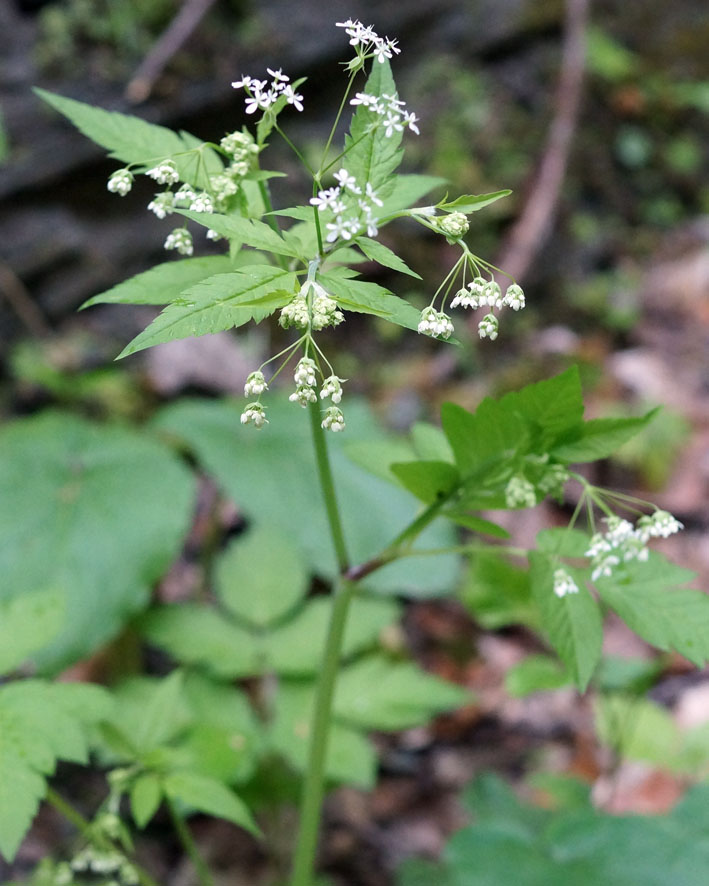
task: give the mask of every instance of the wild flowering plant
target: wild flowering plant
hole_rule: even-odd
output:
[[[329,332],[355,314],[368,314],[445,343],[470,311],[480,311],[479,339],[497,340],[503,311],[524,309],[525,293],[514,279],[502,289],[503,274],[469,247],[470,216],[510,192],[423,201],[442,182],[429,176],[399,174],[403,137],[419,133],[419,119],[398,94],[389,63],[400,53],[399,43],[352,19],[338,23],[351,49],[344,66],[344,92],[318,165],[313,167],[286,131],[288,116],[307,109],[306,81],[269,68],[261,78],[243,74],[232,85],[243,99],[247,124],[212,143],[44,92],[40,95],[124,164],[109,178],[108,191],[125,197],[137,175],[146,175],[160,187],[147,207],[160,219],[180,220],[165,238],[165,249],[178,255],[88,302],[164,305],[161,314],[123,350],[121,357],[161,343],[240,327],[272,317],[293,337],[284,348],[248,372],[233,441],[243,441],[241,426],[271,435],[278,376],[290,376],[287,401],[308,411],[316,472],[337,565],[310,720],[279,745],[287,755],[295,738],[309,742],[303,781],[300,830],[293,867],[292,886],[311,886],[338,672],[348,641],[344,626],[372,602],[360,598],[362,581],[396,559],[429,554],[415,545],[432,521],[445,518],[468,533],[454,552],[498,564],[501,583],[511,562],[526,562],[529,595],[544,636],[581,690],[587,687],[600,661],[603,611],[611,607],[637,632],[661,649],[674,648],[698,664],[709,657],[709,599],[682,587],[691,576],[647,548],[650,541],[682,529],[677,519],[649,504],[594,487],[570,466],[608,456],[654,417],[585,420],[579,372],[574,368],[496,399],[485,398],[472,413],[453,403],[443,404],[440,427],[427,426],[386,470],[387,477],[419,499],[420,508],[398,534],[360,563],[352,562],[326,435],[348,429],[346,383],[328,345]],[[260,673],[265,660],[279,673],[290,674],[282,640],[264,648],[264,631],[274,633],[306,586],[292,594],[281,576],[263,592],[267,615],[251,613],[249,586],[218,590],[227,608],[259,631],[261,646],[245,631],[197,608],[154,613],[148,620],[147,636],[182,662],[233,679]],[[143,828],[164,800],[205,885],[211,881],[178,813],[180,803],[254,827],[245,805],[229,788],[170,767],[172,757],[159,757],[159,736],[128,753],[122,743],[123,765],[112,781],[112,813],[122,791],[130,798],[135,822]],[[413,278],[419,275],[377,238],[386,225],[404,218],[443,238],[460,253],[423,310],[376,283],[362,279],[357,267],[366,259]],[[496,511],[534,507],[547,497],[578,502],[568,528],[542,531],[533,551],[509,546],[509,533],[491,518]],[[273,208],[268,181],[277,174],[260,166],[270,138],[277,135],[295,152],[311,185],[299,206]],[[360,690],[375,696],[393,685],[382,719],[362,722],[375,729],[411,721],[388,719],[407,679],[400,668],[370,661],[362,666]],[[183,691],[192,691],[194,703],[234,688],[188,689],[176,673],[147,690],[157,710],[168,709]],[[260,588],[270,557],[260,549],[246,571]],[[208,240],[225,244],[224,253],[197,257],[200,227]],[[241,637],[235,647],[256,650],[247,661],[227,652],[224,636]],[[220,643],[199,645],[191,636],[196,627],[219,633]],[[334,147],[335,135],[348,112],[352,117],[342,147]],[[304,500],[299,507],[304,522],[314,503]],[[414,671],[413,686],[424,687],[426,676]],[[335,715],[346,703],[337,695]]]

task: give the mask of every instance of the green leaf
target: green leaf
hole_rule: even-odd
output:
[[[453,463],[454,459],[453,452],[442,429],[425,422],[415,422],[411,429],[411,438],[415,452],[420,459],[427,460],[443,461]]]
[[[623,758],[648,762],[665,769],[682,770],[680,751],[681,736],[672,716],[665,708],[647,699],[615,694],[597,697],[594,702],[595,726],[599,740]]]
[[[537,630],[539,620],[533,603],[528,570],[512,565],[505,556],[487,552],[481,552],[471,559],[468,575],[459,593],[463,604],[470,610],[482,627],[488,630],[495,630],[511,624],[525,624]]]
[[[307,521],[302,519],[303,502],[310,502],[318,481],[310,443],[310,429],[306,414],[287,400],[273,395],[266,406],[270,424],[260,433],[239,424],[244,402],[185,400],[160,412],[154,427],[185,442],[199,462],[255,523],[275,527],[293,539],[316,574],[332,578],[338,571],[330,546],[322,544],[328,533],[327,521],[320,507],[309,512]],[[351,397],[347,409],[348,433],[333,436],[328,442],[352,562],[364,562],[398,534],[412,517],[412,499],[410,494],[366,473],[347,458],[343,448],[362,440],[387,439],[377,427],[366,404]],[[367,588],[387,592],[429,595],[449,592],[457,577],[457,557],[441,556],[392,564],[367,577]],[[421,548],[445,547],[455,543],[452,528],[441,522],[430,527],[420,538]],[[274,465],[287,466],[287,470],[274,470]]]
[[[585,557],[590,544],[590,538],[587,532],[567,527],[542,530],[537,534],[536,541],[537,547],[540,552],[548,554],[552,556],[568,558],[581,558]]]
[[[258,834],[259,830],[245,804],[233,791],[217,780],[189,771],[175,771],[163,778],[163,790],[173,800],[177,800],[196,810],[230,821],[253,834]]]
[[[421,313],[408,302],[394,295],[384,288],[374,283],[348,279],[331,272],[319,275],[321,282],[337,301],[339,306],[346,310],[378,316],[397,325],[417,331]]]
[[[580,690],[584,691],[600,659],[602,638],[602,621],[597,603],[587,590],[581,577],[571,568],[565,567],[570,574],[577,579],[578,593],[570,593],[561,598],[555,595],[553,588],[554,561],[539,552],[531,551],[529,555],[531,584],[533,595],[538,608],[540,621],[552,645],[569,671]]]
[[[399,485],[398,478],[392,473],[391,468],[392,463],[415,460],[416,455],[409,443],[402,438],[389,437],[380,439],[349,442],[345,443],[344,452],[352,462],[368,472],[391,483]]]
[[[66,117],[88,138],[110,151],[110,156],[128,164],[151,166],[161,159],[172,159],[179,171],[181,180],[198,187],[208,187],[208,174],[219,173],[224,167],[217,154],[200,140],[188,133],[178,134],[167,128],[147,122],[134,116],[105,110],[40,89],[35,88],[35,93],[46,102]]]
[[[248,532],[244,538],[236,538],[217,562],[215,578],[217,594],[226,607],[234,614],[254,626],[265,627],[285,616],[304,596],[308,587],[308,576],[301,554],[288,537],[276,531],[258,527]]]
[[[491,521],[476,516],[467,512],[454,507],[442,510],[441,514],[458,525],[477,533],[489,535],[501,539],[506,540],[511,537],[510,532],[503,527]]]
[[[334,709],[336,717],[346,724],[364,729],[395,730],[407,728],[426,723],[436,714],[462,706],[472,700],[470,692],[427,673],[412,663],[392,662],[380,656],[371,656],[355,663],[344,669],[339,676],[335,694]]]
[[[135,745],[140,751],[147,752],[161,746],[175,730],[175,717],[182,703],[183,681],[183,674],[179,671],[174,671],[157,684],[149,697],[141,707],[142,715],[136,730],[132,733],[131,737]]]
[[[106,291],[87,300],[80,308],[84,309],[93,305],[110,303],[164,305],[173,301],[188,288],[214,275],[228,272],[233,269],[233,263],[228,256],[207,256],[164,262],[117,285]]]
[[[447,462],[437,461],[413,461],[391,465],[391,471],[400,481],[403,486],[428,505],[436,501],[443,500],[453,493],[459,487],[461,480],[460,475],[456,467]]]
[[[45,590],[0,601],[0,674],[8,673],[21,665],[30,654],[41,649],[57,636],[64,625],[66,610],[66,601],[63,594],[54,590]]]
[[[512,697],[523,697],[536,692],[554,690],[569,684],[569,677],[557,660],[543,655],[530,655],[508,670],[505,676],[505,689]]]
[[[455,211],[467,214],[477,211],[511,194],[511,190],[506,189],[482,195],[464,195],[451,202],[445,202],[437,204],[437,208],[451,212]]]
[[[177,300],[168,305],[158,317],[121,352],[119,359],[146,348],[169,341],[214,333],[243,325],[253,320],[258,322],[292,300],[295,274],[267,265],[247,266],[238,272],[215,275],[185,291]]]
[[[582,421],[584,410],[584,406],[579,371],[575,365],[555,377],[527,385],[519,391],[506,394],[499,401],[501,407],[518,413],[524,420],[528,427],[535,429],[536,451],[545,453],[550,443]]]
[[[177,661],[181,663],[208,667],[213,674],[220,677],[244,677],[258,673],[261,660],[260,643],[247,630],[230,623],[212,608],[198,604],[185,603],[157,607],[146,615],[140,622],[141,629],[148,640],[166,651]]]
[[[272,746],[297,772],[303,772],[307,769],[314,698],[314,685],[307,683],[286,680],[281,682],[275,701],[275,708],[269,727],[269,739]],[[365,790],[374,787],[377,763],[375,751],[368,739],[357,732],[337,722],[333,722],[330,729],[325,767],[326,776],[331,782],[352,784]]]
[[[695,579],[694,573],[671,563],[656,553],[651,553],[647,562],[632,561],[616,571],[611,577],[598,579],[596,585],[603,601],[613,608],[629,627],[649,643],[663,650],[674,649],[700,668],[709,658],[709,596],[699,591],[680,587]]]
[[[411,270],[401,258],[394,252],[383,244],[371,239],[367,237],[362,236],[357,238],[356,242],[361,249],[368,258],[384,266],[416,278],[421,279],[420,275]]]
[[[8,424],[0,432],[0,598],[7,599],[38,592],[51,586],[66,598],[66,621],[58,638],[34,658],[46,669],[60,668],[92,652],[118,632],[126,621],[147,604],[150,590],[177,553],[190,523],[195,479],[167,447],[146,434],[111,426],[102,426],[54,411]]]
[[[408,209],[414,205],[433,189],[441,187],[446,183],[445,179],[439,177],[426,175],[413,175],[402,174],[395,176],[393,188],[389,194],[384,199],[384,204],[379,211],[380,217],[384,218],[395,213]]]
[[[131,786],[130,793],[131,812],[137,827],[142,830],[154,816],[162,800],[162,789],[160,781],[156,774],[148,772],[139,776]]]
[[[257,219],[250,219],[235,215],[226,216],[215,213],[198,212],[189,210],[179,209],[178,213],[212,230],[229,239],[262,251],[303,259],[302,247],[292,235],[286,238],[265,223]]]
[[[660,409],[653,409],[643,416],[634,418],[621,418],[595,419],[584,422],[573,439],[554,447],[550,453],[553,458],[569,463],[579,463],[592,461],[608,457],[630,439],[635,436],[648,425],[657,414]]]
[[[96,686],[51,684],[38,680],[21,680],[0,687],[0,855],[11,862],[46,790],[45,776],[53,774],[57,759],[84,764],[88,758],[87,729],[111,710],[108,694]]]
[[[361,188],[369,182],[380,198],[388,195],[385,185],[389,185],[392,175],[401,162],[403,151],[399,148],[403,133],[394,131],[390,137],[386,136],[380,117],[363,105],[359,105],[352,118],[350,131],[345,138],[345,154],[343,161],[349,173],[355,177]],[[386,59],[383,63],[374,65],[363,89],[367,94],[379,96],[385,93],[390,96],[397,96],[396,88],[389,63]]]

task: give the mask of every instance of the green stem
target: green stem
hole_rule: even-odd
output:
[[[199,850],[184,819],[177,809],[173,800],[168,797],[166,803],[172,821],[179,839],[185,851],[189,857],[196,871],[200,886],[214,886],[214,881],[208,867]]]
[[[348,569],[349,561],[334,485],[334,481],[327,448],[325,432],[321,425],[321,416],[320,409],[317,403],[310,403],[309,408],[312,436],[315,453],[319,481],[323,497],[339,570],[343,573]]]
[[[294,860],[291,886],[312,886],[314,865],[324,792],[325,768],[331,720],[331,711],[346,621],[350,603],[357,584],[341,578],[334,592],[333,604],[327,636],[323,661],[318,680],[311,731],[307,768],[302,789],[299,832]]]

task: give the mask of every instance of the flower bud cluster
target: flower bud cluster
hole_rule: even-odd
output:
[[[475,309],[486,306],[498,309],[508,307],[515,311],[521,310],[525,305],[525,297],[522,288],[516,283],[510,284],[504,296],[499,285],[496,281],[477,276],[465,286],[456,293],[451,303],[452,308],[459,307]],[[495,340],[498,334],[499,322],[494,314],[489,313],[478,323],[478,332],[480,337]]]
[[[283,307],[280,314],[279,323],[284,328],[293,327],[304,330],[309,328],[316,332],[330,326],[336,326],[344,321],[344,315],[337,307],[337,303],[321,285],[312,280],[308,280],[303,285],[300,291],[289,304]]]
[[[241,415],[240,420],[242,425],[252,424],[256,429],[260,430],[268,421],[265,414],[265,408],[258,402],[249,403]]]
[[[453,325],[449,316],[443,312],[438,312],[431,306],[422,310],[420,320],[417,328],[419,333],[439,338],[448,339],[454,330]]]
[[[563,486],[568,480],[570,476],[568,471],[562,464],[553,464],[546,467],[542,475],[537,482],[537,486],[542,493],[549,495],[556,496],[560,496],[563,490]]]
[[[346,425],[342,411],[337,406],[332,406],[327,408],[324,419],[321,423],[321,427],[326,430],[330,430],[333,432],[339,432],[344,430]]]
[[[505,503],[508,508],[523,508],[534,507],[536,504],[536,493],[534,485],[524,477],[520,475],[514,475],[508,482],[505,489]]]
[[[98,876],[108,876],[112,878],[110,882],[120,886],[134,886],[140,882],[137,870],[119,851],[102,849],[94,846],[88,846],[78,852],[71,861],[70,868],[74,873]],[[74,878],[58,880],[59,882],[72,883]]]
[[[569,594],[574,594],[579,593],[579,587],[569,573],[564,568],[559,568],[554,571],[553,580],[553,591],[557,597],[562,598]]]
[[[133,176],[128,169],[121,169],[116,171],[111,175],[107,184],[107,188],[109,192],[116,193],[120,196],[125,196],[131,190],[133,182]]]
[[[616,566],[633,560],[646,561],[649,555],[647,543],[651,538],[666,537],[681,530],[684,526],[667,511],[657,510],[651,515],[640,517],[636,528],[628,521],[613,515],[605,519],[608,528],[605,533],[596,533],[592,536],[589,548],[586,552],[586,556],[591,558],[592,580],[611,576]]]
[[[442,233],[446,235],[450,242],[454,242],[458,240],[468,232],[469,228],[469,224],[466,215],[460,212],[453,212],[441,217],[438,221],[438,226]]]
[[[244,394],[246,397],[255,396],[260,396],[268,387],[263,372],[258,370],[248,374],[244,388]]]
[[[342,397],[342,384],[345,380],[333,375],[332,375],[324,380],[322,388],[320,392],[320,398],[323,399],[330,397],[334,404],[340,404]]]
[[[191,235],[186,228],[175,228],[168,236],[165,241],[164,246],[165,250],[174,250],[183,255],[189,256],[193,254],[193,244]]]
[[[176,184],[179,180],[179,174],[175,163],[171,160],[165,160],[154,167],[146,171],[147,176],[155,180],[158,184],[167,185],[171,185]]]

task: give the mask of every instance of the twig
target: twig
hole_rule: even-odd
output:
[[[5,262],[0,262],[0,297],[5,299],[30,334],[38,338],[44,337],[50,333],[51,329],[41,310],[33,300],[27,289],[11,268]]]
[[[148,98],[156,81],[170,60],[193,32],[214,2],[214,0],[185,0],[181,9],[158,39],[142,62],[126,87],[124,94],[126,99],[132,103],[140,103]]]
[[[561,66],[556,96],[556,111],[550,126],[546,142],[533,184],[519,217],[507,234],[496,264],[514,279],[523,279],[549,231],[565,175],[570,148],[578,118],[585,62],[585,35],[588,19],[590,0],[566,0],[564,33]]]

